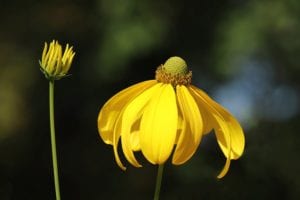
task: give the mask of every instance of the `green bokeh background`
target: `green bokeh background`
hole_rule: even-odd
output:
[[[76,55],[70,72],[72,76],[56,82],[55,95],[56,128],[62,199],[69,200],[130,199],[151,199],[153,195],[157,167],[148,163],[139,155],[143,168],[134,168],[127,163],[128,169],[124,173],[115,163],[111,146],[106,145],[101,141],[97,131],[97,115],[102,105],[115,93],[128,86],[141,81],[153,78],[156,67],[164,62],[168,57],[176,55],[184,57],[193,73],[193,84],[205,90],[239,119],[245,131],[246,141],[245,153],[239,160],[232,162],[230,170],[225,178],[218,180],[216,176],[223,166],[225,160],[217,145],[213,133],[204,138],[196,154],[186,164],[179,166],[170,165],[170,161],[166,164],[161,193],[161,200],[198,199],[300,199],[300,162],[299,158],[300,148],[299,88],[300,78],[300,0],[243,0],[205,1],[95,0],[29,1],[0,0],[0,200],[29,200],[54,199],[50,144],[48,109],[48,83],[40,72],[38,62],[40,58],[44,43],[56,39],[62,44],[69,43],[75,47]]]

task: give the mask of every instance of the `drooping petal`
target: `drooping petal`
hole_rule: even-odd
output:
[[[177,98],[180,110],[183,117],[183,124],[181,133],[180,133],[176,148],[173,156],[172,163],[175,164],[181,164],[187,161],[195,152],[199,144],[202,137],[203,129],[203,123],[201,115],[198,107],[194,99],[191,95],[188,90],[185,86],[181,86],[177,85],[176,90]]]
[[[223,142],[227,144],[227,151],[224,152],[222,148],[222,150],[226,158],[226,162],[223,168],[217,177],[221,178],[226,175],[229,169],[230,161],[231,147],[230,149],[231,144],[230,133],[227,125],[225,120],[223,118],[212,106],[213,105],[208,104],[198,92],[197,88],[193,87],[190,87],[189,89],[195,98],[199,106],[201,106],[202,110],[206,109],[208,111],[207,113],[211,114],[211,121],[213,124],[217,138],[218,144],[221,136],[223,141]],[[221,132],[224,134],[219,134]]]
[[[147,89],[154,85],[157,82],[154,80],[148,80],[150,81],[146,81],[136,84],[121,91],[115,95],[105,103],[105,104],[101,109],[99,113],[97,123],[98,121],[98,129],[101,137],[103,141],[107,144],[112,144],[113,138],[113,133],[116,121],[123,107],[134,98]]]
[[[132,151],[140,151],[140,138],[139,133],[140,135],[140,124],[141,118],[138,119],[138,120],[134,122],[131,128],[130,141],[130,143]]]
[[[244,136],[242,129],[236,119],[227,111],[214,101],[205,93],[196,87],[192,86],[190,90],[197,100],[198,104],[202,104],[202,107],[208,111],[211,115],[214,120],[214,127],[218,143],[223,153],[227,159],[224,168],[218,176],[218,178],[222,178],[227,172],[229,168],[231,159],[236,159],[242,155],[245,141]]]
[[[228,130],[230,134],[230,147],[231,151],[230,158],[233,159],[237,159],[243,154],[245,142],[244,134],[240,125],[234,117],[227,112],[226,112],[222,115],[225,120],[226,121],[228,126]],[[224,142],[224,134],[225,134],[223,130],[217,130],[216,133],[217,138],[219,146],[220,146],[224,154],[228,151],[228,144],[225,140]],[[215,108],[218,109],[222,109],[220,106],[219,108]]]
[[[177,130],[175,142],[175,145],[178,143],[181,133],[183,130],[184,128],[185,130],[185,123],[184,123],[182,115],[180,109],[178,109],[178,115]]]
[[[230,166],[231,160],[232,159],[228,158],[227,157],[226,162],[223,168],[217,177],[217,178],[221,179],[222,178],[226,175],[228,171]]]
[[[220,131],[217,131],[217,135],[219,144],[221,148],[225,155],[228,154],[225,152],[228,152],[228,148],[231,148],[231,153],[230,158],[233,159],[237,159],[242,155],[244,148],[245,144],[245,140],[243,131],[239,123],[238,122],[228,111],[213,100],[204,92],[198,89],[198,92],[209,105],[210,105],[222,116],[226,123],[230,136],[230,147],[227,146],[228,143],[224,141],[224,130]]]
[[[203,134],[205,135],[209,133],[213,130],[214,126],[213,127],[214,123],[214,119],[212,119],[212,116],[207,109],[200,104],[196,101],[199,109],[201,112],[203,123]]]
[[[122,110],[118,116],[117,117],[114,127],[112,136],[113,141],[112,142],[115,159],[118,165],[122,170],[126,170],[126,168],[121,161],[118,152],[118,146],[120,138],[121,132],[121,124],[122,120],[123,108]]]
[[[162,84],[161,86],[154,94],[146,108],[142,117],[140,127],[140,136],[141,150],[146,159],[153,164],[162,164],[167,160],[171,153],[175,142],[177,130],[178,117],[178,113],[177,109],[175,92],[171,84]]]
[[[131,143],[131,136],[132,128],[135,122],[140,118],[143,113],[144,108],[148,103],[157,90],[160,90],[161,83],[157,83],[148,89],[143,92],[135,98],[124,108],[124,112],[122,116],[122,129],[121,127],[122,132],[121,134],[122,146],[123,152],[127,160],[133,165],[137,167],[141,167],[141,166],[136,159],[133,153],[133,151]]]
[[[130,138],[130,142],[132,151],[140,151],[140,142],[139,135],[139,131],[133,131],[132,133],[131,131]]]
[[[214,119],[212,119],[212,115],[208,109],[204,106],[202,101],[199,101],[199,98],[195,92],[190,88],[189,87],[189,91],[191,95],[194,99],[197,105],[197,108],[201,114],[203,126],[203,133],[204,135],[209,133],[213,129],[214,123]]]
[[[141,118],[138,119],[138,120],[134,122],[131,128],[130,139],[130,143],[132,151],[139,151],[141,150],[140,139],[140,128]]]

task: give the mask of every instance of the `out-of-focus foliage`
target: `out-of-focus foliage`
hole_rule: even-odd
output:
[[[300,67],[298,61],[300,49],[300,28],[300,2],[295,0],[289,0],[285,1],[277,0],[272,1],[268,0],[263,1],[247,1],[239,8],[229,13],[224,20],[222,20],[216,32],[217,42],[215,47],[216,55],[218,58],[215,63],[221,73],[235,73],[242,63],[244,59],[255,57],[272,59],[273,64],[277,67],[285,67],[292,75],[300,71]]]
[[[169,16],[170,9],[165,9],[166,5],[162,0],[155,3],[151,1],[140,0],[124,1],[119,1],[101,0],[99,7],[99,11],[101,19],[99,22],[102,38],[99,44],[99,52],[97,58],[97,69],[102,78],[109,80],[113,76],[120,76],[132,59],[137,59],[142,56],[143,56],[153,49],[159,49],[164,41],[170,22]]]
[[[171,56],[178,55],[184,58],[193,72],[193,84],[205,90],[238,117],[245,129],[246,141],[245,153],[241,159],[233,163],[227,176],[220,181],[215,178],[224,163],[212,134],[204,138],[197,153],[189,162],[182,166],[166,165],[162,189],[162,199],[300,199],[300,183],[297,171],[300,167],[298,134],[300,130],[299,62],[300,42],[300,2],[296,0],[212,1],[168,1],[132,0],[122,1],[96,0],[30,1],[4,0],[0,5],[0,200],[31,199],[53,199],[54,190],[52,176],[48,114],[48,83],[38,68],[44,42],[56,39],[63,43],[69,43],[74,46],[76,53],[70,72],[73,75],[58,82],[55,89],[57,141],[62,195],[63,199],[85,200],[102,199],[148,199],[152,198],[155,183],[156,167],[143,162],[144,167],[140,169],[131,167],[125,172],[121,171],[114,162],[112,149],[103,144],[98,135],[96,121],[99,110],[106,100],[118,91],[134,83],[154,77],[155,68]]]

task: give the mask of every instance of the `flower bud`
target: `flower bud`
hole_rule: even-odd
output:
[[[64,53],[62,51],[62,47],[58,42],[58,41],[53,40],[50,44],[48,49],[48,45],[45,41],[44,49],[42,54],[42,58],[40,62],[41,70],[44,74],[46,78],[52,81],[54,80],[58,80],[66,76],[69,70],[73,60],[75,53],[72,46],[70,48],[68,43],[65,48]]]

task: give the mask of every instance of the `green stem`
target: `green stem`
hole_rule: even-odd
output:
[[[54,81],[50,81],[49,84],[49,103],[50,121],[51,140],[52,157],[53,167],[54,181],[56,197],[56,200],[60,200],[61,199],[60,196],[59,179],[58,170],[57,158],[56,147],[55,130],[54,117]]]
[[[156,181],[156,185],[155,189],[154,200],[159,200],[161,185],[163,172],[164,164],[160,164],[162,165],[159,165],[158,170]]]

